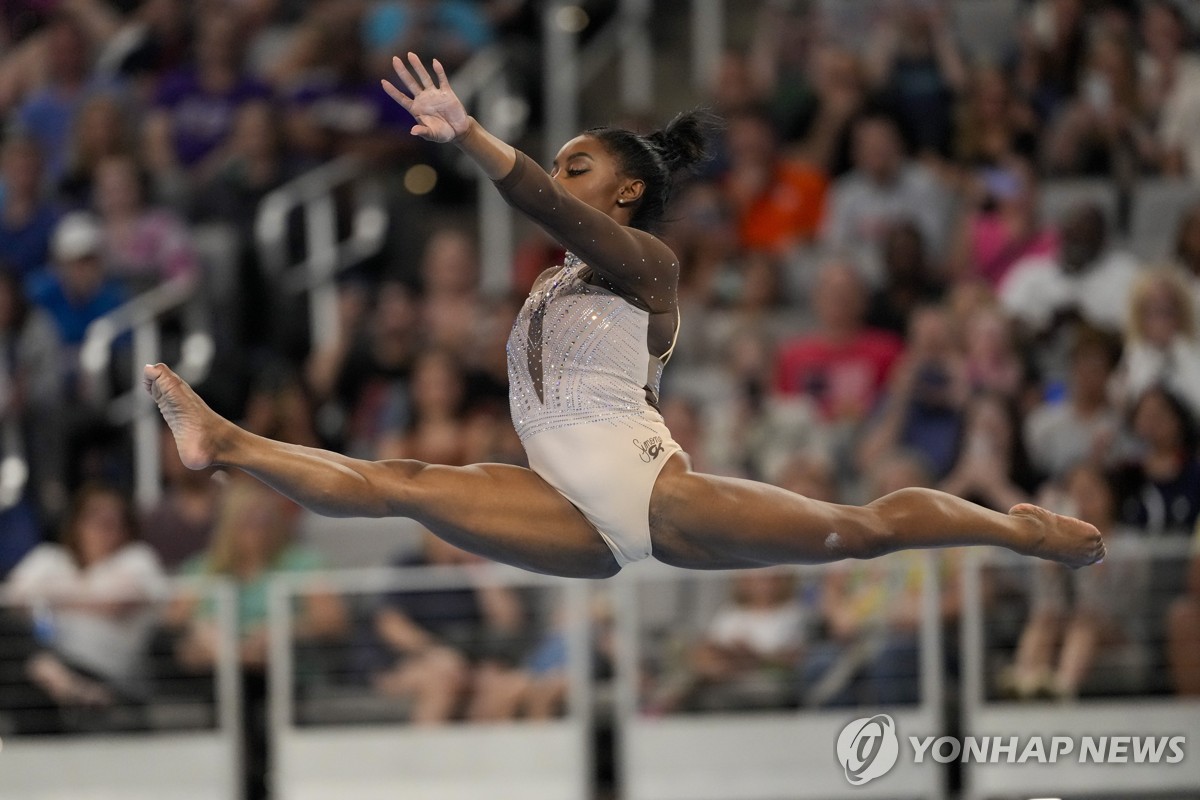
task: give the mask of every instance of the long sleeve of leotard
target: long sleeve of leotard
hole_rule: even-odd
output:
[[[672,311],[678,274],[678,262],[673,252],[659,239],[645,231],[625,226],[573,196],[524,153],[517,151],[516,163],[510,173],[494,183],[508,203],[538,224],[563,246],[575,254],[600,275],[624,293],[639,299],[653,312]]]

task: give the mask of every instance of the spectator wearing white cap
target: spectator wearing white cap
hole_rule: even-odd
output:
[[[95,218],[87,212],[73,212],[64,216],[55,229],[51,243],[52,268],[30,282],[29,291],[33,301],[48,312],[55,321],[62,341],[69,348],[79,348],[90,323],[122,304],[126,298],[119,285],[105,275],[101,259],[103,234]]]

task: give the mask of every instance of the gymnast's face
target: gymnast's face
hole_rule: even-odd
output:
[[[631,204],[641,195],[643,184],[642,180],[630,179],[622,174],[621,165],[597,138],[585,134],[572,139],[562,147],[553,161],[550,172],[551,177],[560,183],[565,190],[586,204],[624,223],[632,212]]]

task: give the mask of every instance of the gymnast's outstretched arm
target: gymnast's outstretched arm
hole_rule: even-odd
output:
[[[433,60],[436,84],[416,54],[408,54],[414,76],[399,57],[392,59],[397,76],[413,96],[409,96],[387,81],[381,83],[389,95],[419,120],[411,133],[438,143],[453,143],[479,166],[510,204],[540,226],[560,244],[578,256],[623,295],[652,313],[674,313],[679,266],[675,255],[660,239],[645,231],[626,226],[612,216],[577,198],[528,156],[493,135],[467,113],[453,91],[439,61]]]

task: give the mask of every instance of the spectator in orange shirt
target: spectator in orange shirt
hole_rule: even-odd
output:
[[[828,179],[818,168],[786,160],[779,151],[779,145],[770,119],[759,111],[744,111],[730,117],[728,132],[729,168],[725,178],[725,186],[735,208],[739,241],[742,247],[751,250],[782,252],[799,243],[811,241],[819,231],[823,216]]]

